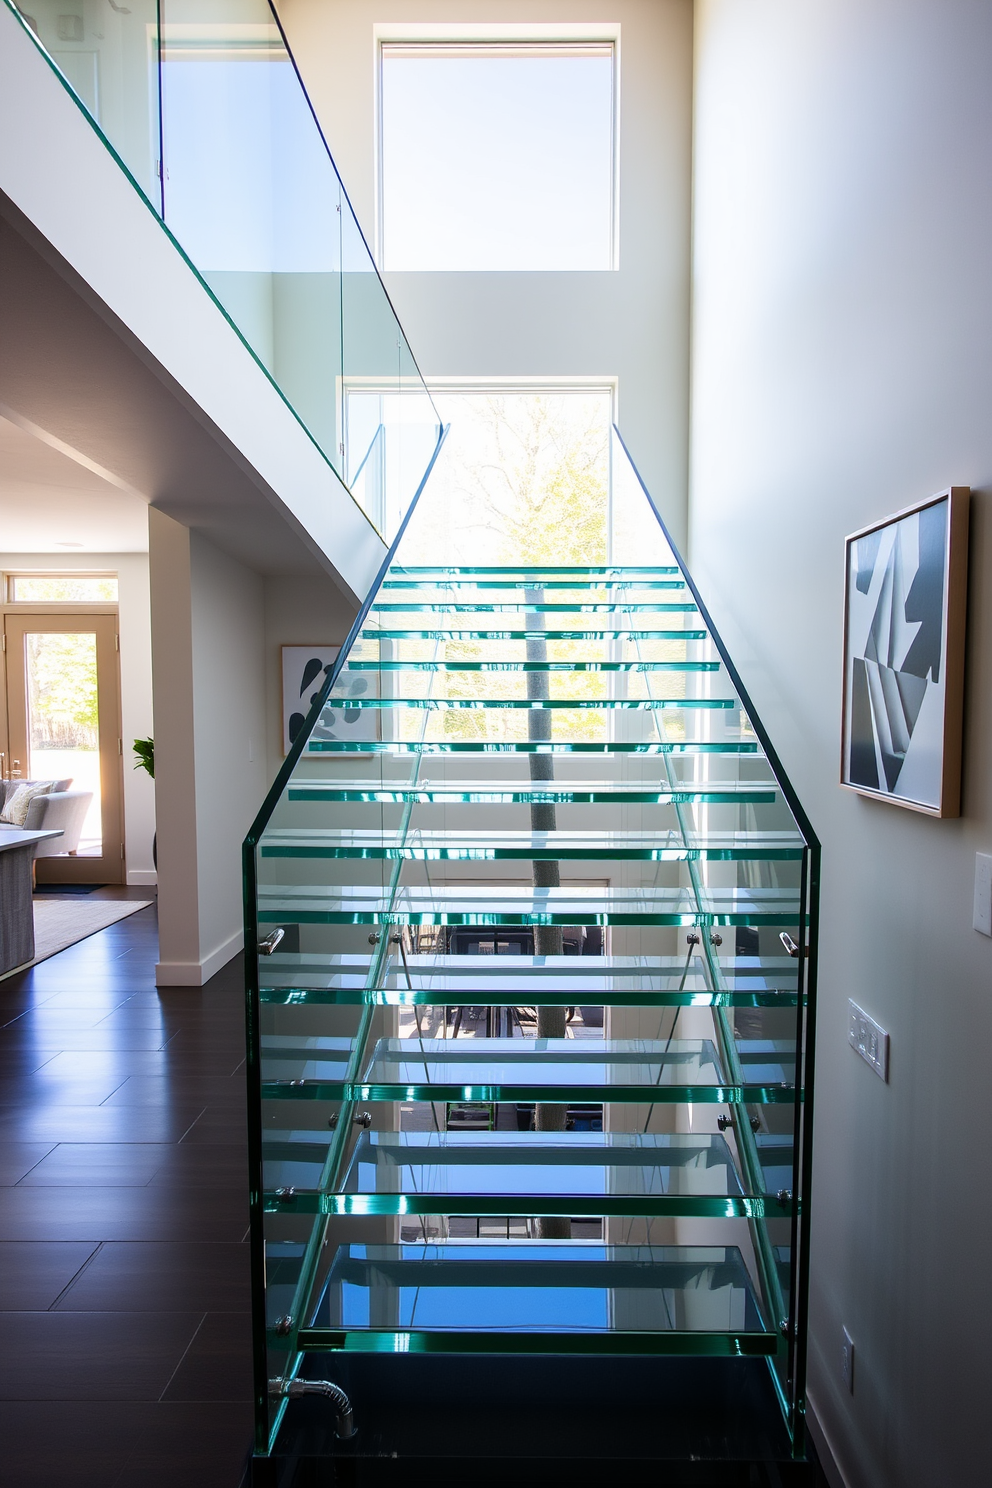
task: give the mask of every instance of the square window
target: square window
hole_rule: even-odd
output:
[[[608,270],[614,267],[615,171],[614,43],[549,44],[400,44],[382,43],[380,84],[380,170],[382,267],[400,271]]]

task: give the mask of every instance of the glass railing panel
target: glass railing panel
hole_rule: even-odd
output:
[[[428,511],[435,565],[405,564],[400,543],[294,769],[252,848],[258,929],[291,924],[300,939],[259,964],[259,1007],[281,1010],[279,1036],[261,1042],[261,1092],[271,1117],[263,1201],[266,1223],[320,1222],[327,1276],[310,1286],[311,1320],[293,1319],[298,1350],[550,1350],[575,1277],[606,1298],[611,1328],[574,1326],[569,1348],[765,1354],[791,1423],[799,1422],[804,1271],[805,1051],[811,835],[693,586],[618,444],[614,451],[615,549],[638,557],[563,569],[446,563],[443,534]],[[739,1264],[750,1299],[722,1290],[721,1312],[698,1279],[683,1294],[664,1268],[699,1243]],[[512,1324],[518,1280],[555,1298],[527,1336]],[[332,1178],[315,1133],[325,1108],[350,1112]],[[329,736],[326,725],[355,681],[364,742]],[[638,1317],[627,1247],[639,1248],[648,1318],[664,1294],[672,1322],[656,1328]],[[495,1244],[510,1273],[494,1293],[469,1266],[469,1250]],[[360,1041],[321,1021],[349,1009],[361,1014]],[[564,1268],[545,1287],[539,1261],[554,1244]],[[421,1313],[403,1311],[418,1285],[435,1286]],[[370,981],[362,958],[392,948]],[[406,540],[423,551],[415,508]],[[581,1270],[597,1245],[596,1271]]]
[[[156,211],[161,211],[158,54],[159,36],[158,6],[154,0],[129,0],[129,4],[85,4],[71,8],[61,0],[32,0],[15,9],[97,124]]]
[[[437,414],[369,252],[287,46],[275,9],[265,0],[139,0],[129,6],[86,3],[81,14],[66,14],[57,0],[38,0],[21,18],[102,133],[317,446],[387,542],[394,535],[431,459],[440,432]]]

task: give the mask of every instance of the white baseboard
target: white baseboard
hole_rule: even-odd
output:
[[[127,874],[127,885],[132,886],[157,886],[157,871],[153,869],[128,869]]]
[[[199,962],[161,962],[156,965],[156,986],[202,986],[208,981],[243,948],[243,933],[240,929]]]

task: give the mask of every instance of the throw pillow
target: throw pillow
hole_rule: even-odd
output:
[[[29,806],[34,797],[51,793],[54,783],[50,781],[19,784],[7,794],[3,807],[0,811],[0,821],[23,829]]]

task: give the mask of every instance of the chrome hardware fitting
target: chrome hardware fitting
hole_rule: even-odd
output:
[[[274,952],[285,936],[285,928],[277,927],[257,943],[257,951],[260,956],[269,956]]]

